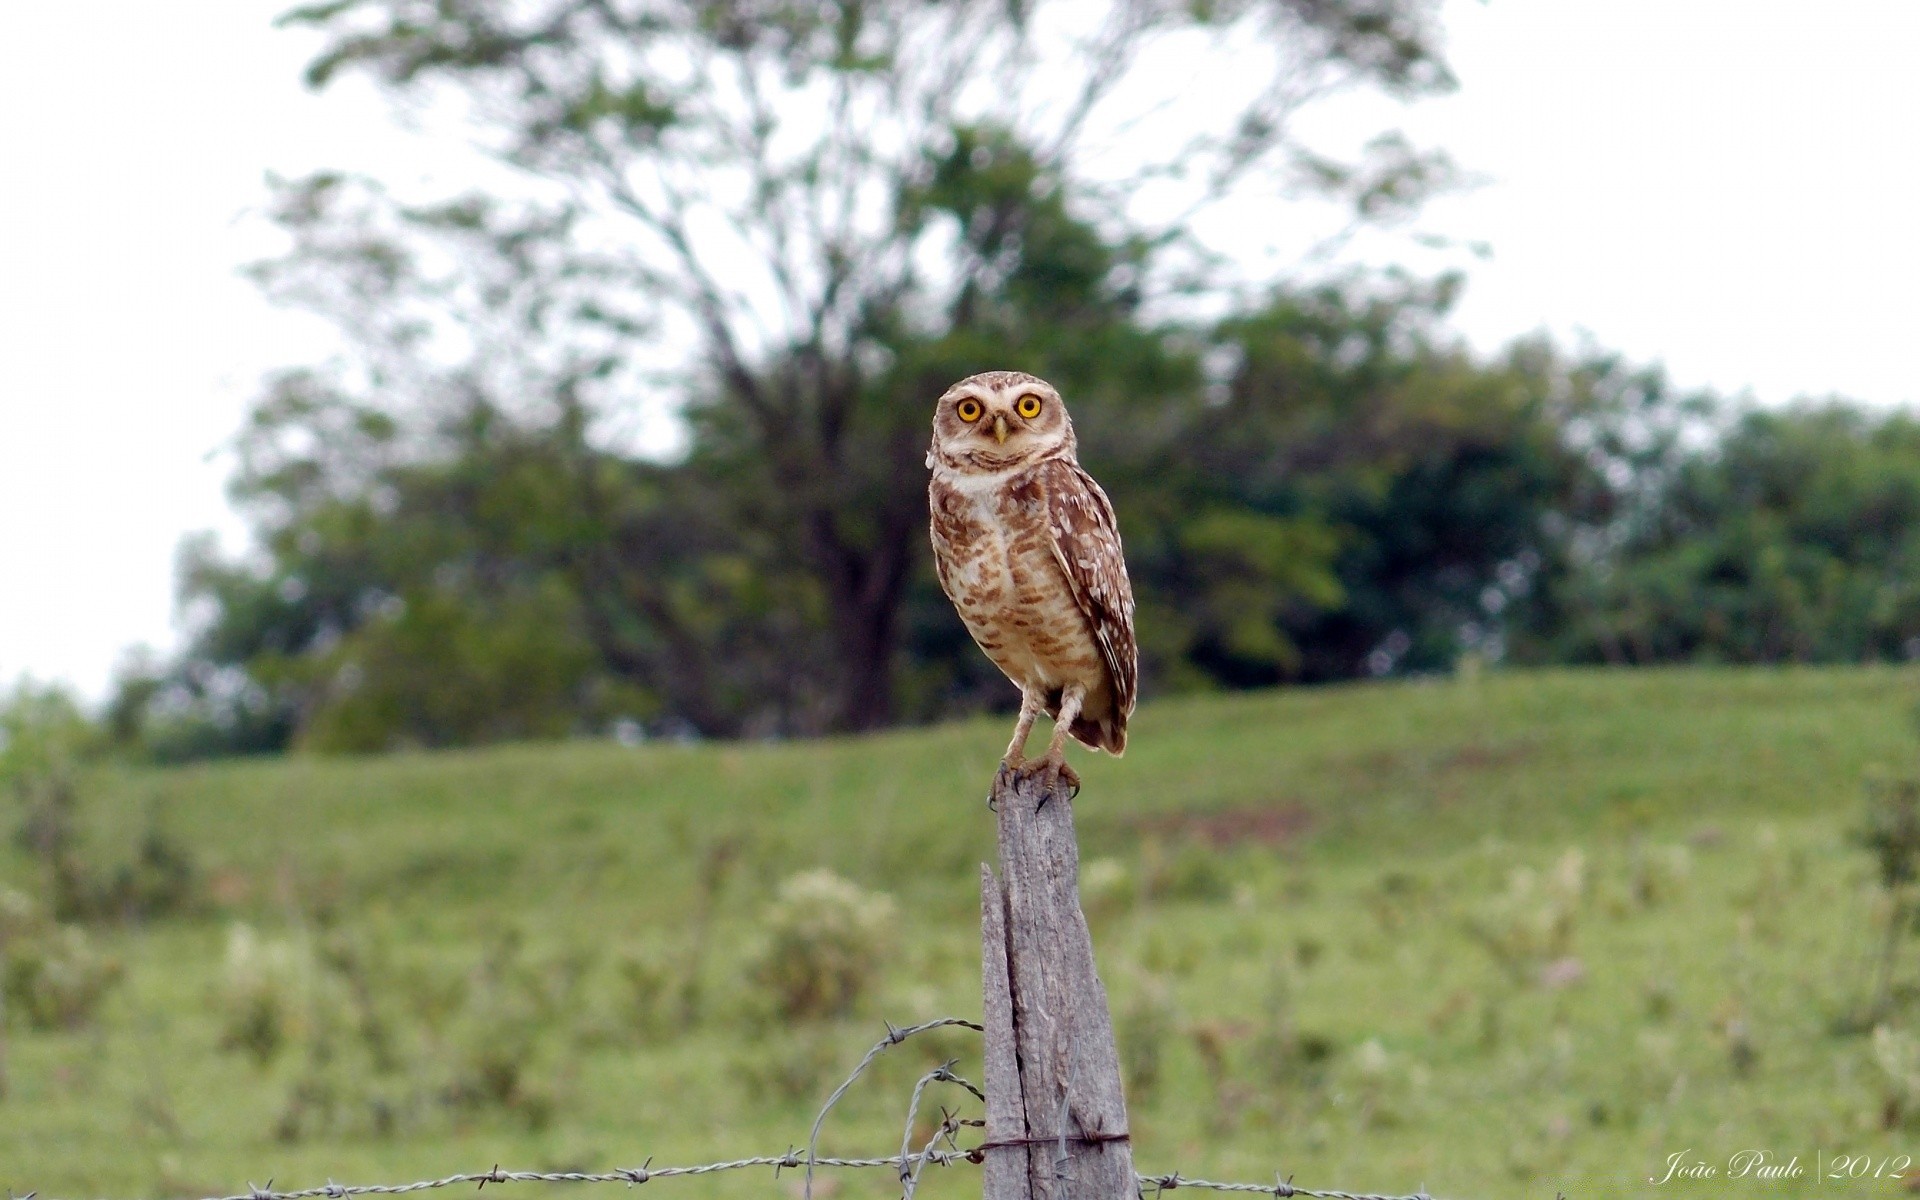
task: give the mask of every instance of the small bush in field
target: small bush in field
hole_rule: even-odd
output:
[[[1164,1049],[1172,1040],[1178,1029],[1180,1015],[1167,980],[1142,971],[1135,980],[1128,999],[1119,1009],[1117,1019],[1117,1042],[1128,1096],[1143,1102],[1151,1101],[1160,1089],[1164,1074]]]
[[[74,922],[164,916],[193,909],[201,899],[200,872],[189,848],[162,829],[157,813],[150,812],[133,861],[115,866],[99,861],[84,835],[91,798],[81,787],[80,767],[99,747],[96,733],[67,694],[55,689],[41,691],[23,683],[8,694],[0,693],[0,791],[21,816],[12,838],[36,868],[42,902],[54,920]]]
[[[1883,1102],[1880,1116],[1882,1127],[1891,1128],[1920,1116],[1920,1037],[1882,1023],[1873,1029],[1871,1037],[1872,1059],[1881,1072]]]
[[[892,899],[884,894],[866,892],[853,883],[827,870],[797,874],[784,882],[763,920],[763,940],[750,965],[750,977],[768,996],[781,1016],[792,1019],[829,1017],[846,1013],[876,982],[891,944],[896,910]]]
[[[1214,903],[1227,899],[1232,895],[1234,882],[1231,874],[1221,861],[1218,852],[1203,841],[1184,841],[1171,851],[1160,839],[1150,838],[1143,844],[1141,854],[1141,891],[1146,898],[1159,901]]]
[[[77,1029],[91,1024],[102,1002],[123,975],[118,960],[95,949],[84,931],[75,926],[61,926],[15,955],[9,967],[9,1007],[21,1010],[30,1026],[40,1029]]]
[[[273,1127],[274,1136],[288,1144],[320,1136],[401,1136],[454,1123],[505,1117],[533,1132],[548,1127],[561,1104],[560,1079],[549,1069],[554,1042],[579,1035],[585,1010],[580,983],[596,961],[582,953],[534,955],[516,930],[500,931],[469,970],[404,959],[378,926],[337,927],[311,943],[258,941],[243,927],[230,945],[225,1043],[265,1061],[277,1056],[295,1060],[291,1087]]]
[[[554,1032],[573,1027],[582,1013],[581,982],[593,965],[593,956],[580,952],[535,956],[518,931],[509,931],[498,937],[472,975],[462,1007],[454,1017],[441,1058],[447,1072],[441,1094],[452,1108],[469,1112],[493,1111],[513,1116],[530,1130],[543,1130],[551,1121],[559,1102],[558,1089],[544,1069],[544,1048]]]
[[[1079,881],[1082,908],[1089,921],[1100,924],[1122,915],[1132,907],[1136,899],[1137,887],[1133,872],[1124,864],[1114,858],[1102,857],[1087,862],[1081,869]]]
[[[773,1096],[789,1102],[817,1101],[831,1089],[836,1076],[843,1076],[847,1068],[845,1038],[833,1027],[803,1027],[782,1032],[748,1046],[743,1046],[730,1065],[737,1081],[753,1094]]]
[[[221,1048],[243,1052],[262,1067],[269,1065],[296,1034],[306,1005],[311,965],[289,940],[261,941],[250,926],[236,923],[229,935],[223,980],[216,1000],[221,1016]]]
[[[6,1013],[36,1030],[79,1029],[93,1022],[104,999],[121,979],[122,969],[117,959],[96,949],[83,929],[51,921],[25,894],[0,889],[0,987],[4,992]]]
[[[204,883],[200,867],[189,846],[162,828],[152,817],[133,861],[115,869],[102,887],[101,909],[118,914],[152,918],[193,912],[204,904]]]
[[[684,1000],[692,983],[659,955],[629,948],[615,956],[612,966],[619,986],[619,1021],[621,1026],[644,1039],[661,1036],[679,1025],[686,1006]]]
[[[448,1050],[442,1097],[450,1107],[471,1113],[493,1111],[513,1116],[532,1132],[546,1128],[551,1122],[559,1102],[557,1089],[539,1068],[544,1029],[525,1009],[512,1006],[484,1006],[464,1017]]]
[[[1588,885],[1584,854],[1570,849],[1544,875],[1524,866],[1511,872],[1505,892],[1477,905],[1465,915],[1464,930],[1490,953],[1496,963],[1516,982],[1528,982],[1539,976],[1545,963],[1570,955]]]

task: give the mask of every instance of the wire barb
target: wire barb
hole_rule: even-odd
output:
[[[816,1117],[809,1139],[803,1188],[803,1200],[812,1200],[813,1169],[818,1165],[817,1148],[821,1130],[829,1113],[881,1052],[918,1034],[941,1027],[956,1026],[984,1033],[984,1027],[979,1023],[960,1018],[942,1018],[903,1028],[896,1027],[889,1021],[884,1021],[888,1036],[873,1046],[860,1061],[849,1075],[829,1097]]]

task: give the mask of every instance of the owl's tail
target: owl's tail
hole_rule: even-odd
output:
[[[1110,712],[1096,719],[1089,719],[1083,716],[1075,719],[1069,730],[1071,736],[1088,747],[1103,750],[1117,757],[1124,753],[1127,737],[1125,719],[1115,713]]]

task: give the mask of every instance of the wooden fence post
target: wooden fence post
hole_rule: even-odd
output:
[[[1046,793],[1037,778],[999,778],[994,785],[1000,876],[981,866],[986,1115],[984,1200],[1127,1200],[1139,1196],[1108,999],[1095,969],[1091,940],[1078,895],[1078,855],[1069,789],[1063,784]]]

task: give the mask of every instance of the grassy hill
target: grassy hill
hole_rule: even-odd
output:
[[[1831,1167],[1834,1156],[1915,1153],[1906,1113],[1920,1101],[1920,1014],[1901,1009],[1879,1042],[1844,1027],[1869,988],[1882,911],[1868,857],[1853,844],[1867,771],[1920,769],[1910,717],[1920,675],[1863,670],[1559,672],[1165,701],[1144,708],[1124,761],[1079,759],[1086,899],[1129,1070],[1136,1160],[1143,1170],[1332,1187],[1474,1197],[1769,1192],[1756,1181],[1647,1183],[1674,1152],[1716,1164],[1754,1148]],[[245,1183],[394,1182],[492,1166],[563,1169],[778,1153],[804,1138],[816,1104],[880,1031],[880,1021],[978,1014],[977,864],[993,853],[985,791],[1005,730],[999,719],[886,736],[797,745],[547,745],[359,760],[308,759],[99,774],[84,789],[89,855],[104,871],[153,826],[193,852],[200,882],[193,911],[145,922],[92,924],[88,936],[123,972],[90,1021],[71,1029],[11,1029],[0,1121],[0,1185],[49,1197],[221,1194]],[[783,1019],[767,948],[780,935],[839,944],[779,900],[783,880],[824,867],[857,885],[852,914],[885,926],[883,957],[849,1015]],[[910,1081],[949,1054],[977,1079],[977,1045],[957,1034],[897,1048],[835,1114],[823,1147],[853,1154],[896,1149]],[[767,1176],[657,1182],[685,1196],[766,1195]],[[897,1195],[886,1172],[832,1178],[822,1195]],[[976,1172],[934,1172],[923,1197],[977,1195]],[[11,847],[0,880],[31,894],[39,876]]]

